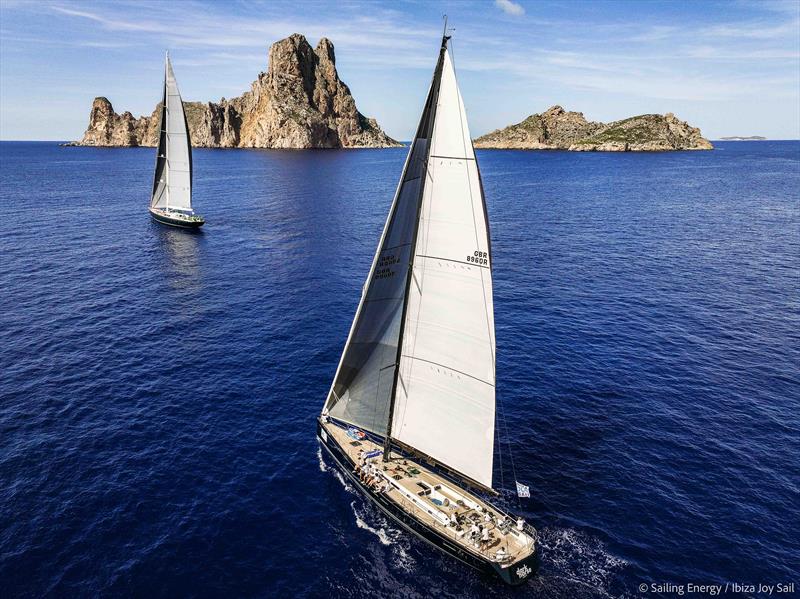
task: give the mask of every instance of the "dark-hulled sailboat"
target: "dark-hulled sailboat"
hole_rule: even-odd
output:
[[[169,57],[167,53],[165,60],[165,72],[161,110],[159,118],[159,137],[152,195],[149,210],[153,219],[167,225],[188,228],[198,228],[204,224],[204,219],[194,213],[192,206],[192,167],[191,144],[183,104]]]
[[[467,564],[485,572],[497,574],[508,584],[521,584],[538,570],[539,550],[535,530],[492,505],[481,496],[498,494],[492,489],[495,409],[495,345],[489,229],[480,175],[445,34],[421,120],[409,153],[337,371],[316,428],[320,443],[358,487],[389,517],[427,542]]]

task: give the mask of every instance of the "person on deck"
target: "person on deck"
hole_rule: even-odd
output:
[[[524,525],[525,523],[523,519],[518,517],[516,525],[517,526],[517,530],[521,532],[524,530]]]
[[[489,534],[489,530],[488,528],[484,528],[482,532],[481,543],[483,549],[484,547],[484,549],[488,546],[490,538]]]

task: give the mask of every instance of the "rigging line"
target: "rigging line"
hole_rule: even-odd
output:
[[[512,447],[510,442],[510,438],[506,416],[501,402],[495,402],[498,406],[501,417],[503,421],[503,426],[505,433],[504,435],[508,444],[508,453],[510,461],[515,485],[514,490],[518,505],[521,510],[522,506],[519,495],[516,490],[516,485],[517,479]]]

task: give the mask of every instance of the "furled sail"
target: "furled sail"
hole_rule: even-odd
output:
[[[462,101],[445,36],[429,94],[351,332],[324,410],[334,417],[401,442],[475,482],[491,488],[494,433],[495,387],[495,347],[489,234],[482,187]]]
[[[151,207],[184,211],[192,211],[191,202],[192,167],[191,146],[183,104],[171,64],[167,56],[165,66],[165,78],[159,123],[160,132]]]

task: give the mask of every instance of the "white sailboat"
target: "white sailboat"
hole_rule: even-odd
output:
[[[188,228],[196,228],[204,225],[204,219],[194,213],[192,206],[192,165],[191,144],[183,104],[169,57],[168,52],[165,58],[165,72],[161,110],[159,118],[159,137],[152,195],[149,210],[153,219],[164,224]]]
[[[495,573],[510,584],[520,584],[538,569],[539,553],[534,530],[488,503],[481,495],[492,494],[495,408],[495,346],[490,239],[482,185],[463,104],[445,34],[428,96],[339,365],[318,423],[318,436],[322,445],[364,493],[399,524],[440,549],[482,571]]]

